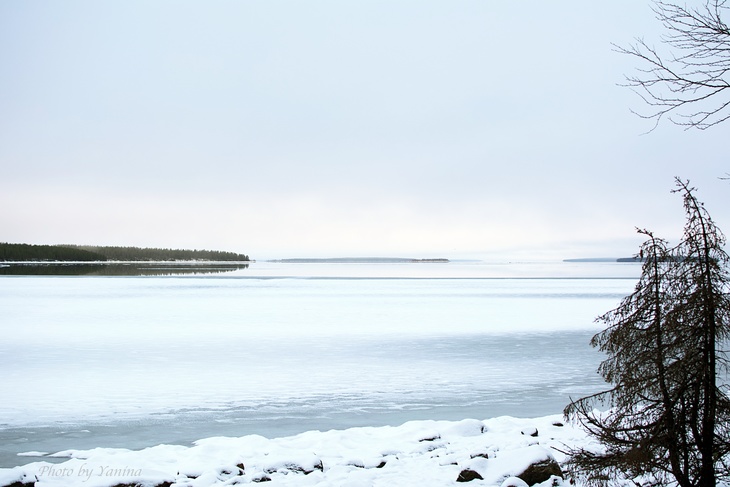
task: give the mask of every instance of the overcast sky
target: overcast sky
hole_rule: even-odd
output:
[[[0,5],[0,241],[42,244],[66,243],[220,249],[248,253],[254,258],[317,256],[366,256],[447,257],[504,255],[574,257],[632,255],[641,241],[633,227],[647,227],[672,240],[678,236],[684,220],[680,196],[671,194],[674,175],[690,179],[719,225],[730,232],[730,182],[718,179],[730,171],[727,156],[729,124],[699,133],[666,124],[643,136],[653,125],[629,112],[643,109],[636,94],[617,85],[637,67],[635,61],[612,51],[612,43],[627,45],[637,36],[657,44],[661,33],[646,0],[581,1],[411,0],[62,1],[5,0]]]

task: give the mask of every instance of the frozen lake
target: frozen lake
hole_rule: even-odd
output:
[[[0,407],[0,466],[15,466],[35,459],[16,456],[19,452],[110,447],[141,448],[161,443],[189,444],[193,440],[217,435],[238,436],[254,433],[277,437],[307,430],[402,423],[411,419],[482,419],[501,415],[538,416],[560,413],[570,396],[581,396],[603,387],[595,369],[602,358],[587,342],[600,328],[592,321],[632,291],[640,270],[638,264],[592,263],[490,264],[469,263],[353,264],[306,264],[258,263],[228,273],[132,277],[0,276],[0,375],[5,392]]]

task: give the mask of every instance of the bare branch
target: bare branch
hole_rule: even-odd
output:
[[[626,76],[625,86],[631,87],[650,109],[644,114],[634,112],[641,117],[655,121],[654,130],[665,116],[674,124],[687,128],[706,129],[730,119],[730,30],[723,20],[723,16],[728,14],[727,0],[706,0],[702,8],[691,8],[660,0],[654,0],[653,10],[656,18],[666,31],[661,42],[669,48],[670,54],[664,55],[641,39],[628,47],[614,46],[617,52],[637,58],[642,66],[634,76]]]

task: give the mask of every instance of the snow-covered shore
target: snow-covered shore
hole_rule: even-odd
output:
[[[581,429],[566,423],[560,415],[528,419],[501,417],[486,420],[438,421],[412,421],[396,427],[363,427],[322,432],[312,431],[289,437],[268,439],[257,435],[238,437],[215,437],[197,441],[193,446],[161,445],[137,451],[121,449],[70,450],[56,453],[28,452],[18,460],[41,457],[40,461],[13,468],[0,469],[0,486],[14,485],[111,487],[125,485],[194,487],[256,483],[264,481],[273,486],[434,486],[457,485],[457,479],[464,470],[476,471],[483,479],[471,481],[469,485],[524,486],[524,472],[532,464],[541,463],[547,472],[539,483],[546,486],[562,485],[563,479],[549,474],[566,457],[562,452],[572,447],[586,445],[591,441]],[[44,459],[52,456],[53,464]]]

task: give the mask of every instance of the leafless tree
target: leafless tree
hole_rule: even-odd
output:
[[[669,54],[664,54],[641,38],[628,47],[615,46],[619,52],[639,58],[642,65],[635,76],[627,76],[626,83],[640,95],[649,108],[647,113],[634,112],[641,117],[655,121],[654,129],[665,116],[675,124],[689,128],[706,129],[730,119],[730,32],[722,16],[727,17],[729,7],[726,0],[704,0],[702,7],[690,7],[671,2],[654,0],[652,10],[666,32],[662,37],[662,42],[669,47]]]

